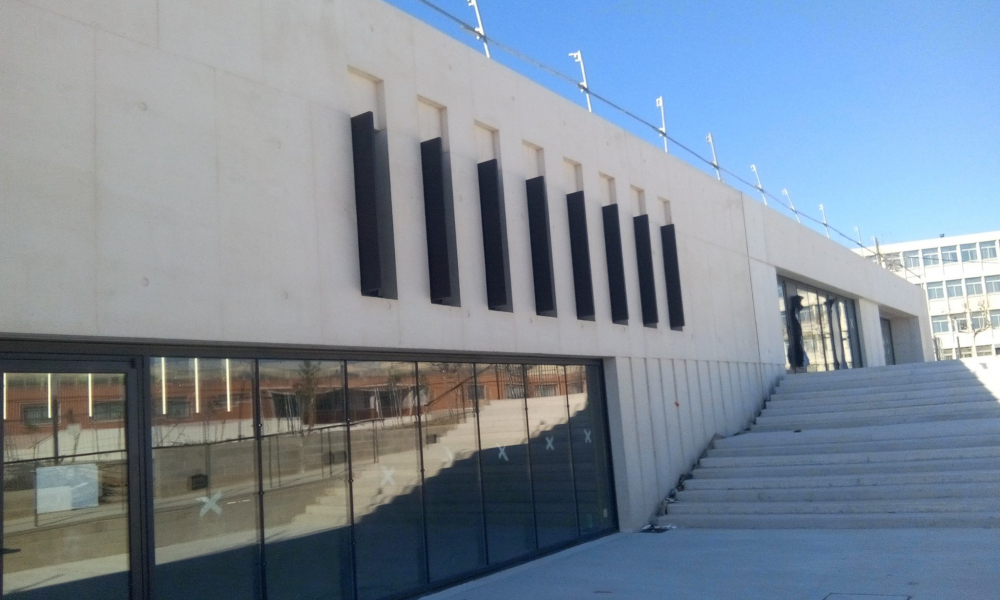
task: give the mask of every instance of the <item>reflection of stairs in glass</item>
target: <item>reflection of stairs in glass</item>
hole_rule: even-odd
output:
[[[749,432],[715,441],[658,523],[692,527],[751,528],[1000,527],[1000,359],[989,358],[787,376]]]

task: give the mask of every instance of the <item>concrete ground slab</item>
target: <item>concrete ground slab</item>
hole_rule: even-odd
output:
[[[824,530],[692,530],[680,529],[658,534],[618,534],[426,597],[430,600],[646,600],[819,600],[848,598],[934,600],[993,600],[1000,585],[1000,531],[980,529],[918,529],[838,531]]]

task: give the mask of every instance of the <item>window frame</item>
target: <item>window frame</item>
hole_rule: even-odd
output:
[[[945,289],[947,298],[960,298],[964,296],[964,283],[962,279],[945,280]],[[958,290],[958,293],[952,293],[953,290]]]
[[[958,245],[953,245],[951,246],[947,246],[941,247],[941,264],[959,264],[959,260]]]
[[[940,255],[940,248],[928,248],[921,250],[921,258],[924,267],[931,266],[937,266],[941,264]]]
[[[965,244],[960,244],[959,247],[961,262],[978,262],[979,260],[978,247],[976,243],[969,243]]]
[[[984,294],[983,281],[983,277],[975,277],[971,278],[965,278],[964,282],[967,296],[980,296]]]
[[[938,281],[936,282],[928,282],[926,285],[927,296],[928,300],[937,300],[946,298],[945,286],[943,281]],[[932,292],[939,295],[932,296]]]

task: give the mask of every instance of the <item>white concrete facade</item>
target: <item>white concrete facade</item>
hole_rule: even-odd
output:
[[[883,364],[879,317],[892,319],[898,362],[926,361],[932,356],[925,300],[920,289],[677,159],[378,0],[152,0],[106,3],[47,0],[0,0],[0,337],[152,340],[463,353],[594,357],[604,359],[620,527],[629,531],[646,523],[662,499],[715,435],[730,435],[747,427],[785,367],[776,285],[778,273],[857,300],[865,366]],[[360,294],[349,117],[373,108],[388,131],[399,300],[370,299]],[[453,176],[462,307],[430,303],[418,142],[442,133],[446,136]],[[670,220],[677,229],[686,323],[682,332],[667,328],[662,257],[657,243],[652,245],[661,324],[643,327],[631,218],[647,210],[654,229]],[[504,177],[514,312],[487,310],[476,164],[497,150]],[[546,174],[558,315],[554,318],[535,315],[524,181]],[[586,198],[597,321],[578,321],[575,312],[565,195],[582,185]],[[621,206],[630,325],[612,324],[600,207],[617,199]],[[492,148],[476,141],[483,128],[497,131]],[[426,105],[442,109],[439,124],[428,123]],[[633,188],[641,190],[644,203],[631,201]]]
[[[883,245],[879,248],[883,265],[908,281],[922,287],[927,294],[932,338],[936,341],[938,358],[949,359],[1000,355],[1000,230]],[[873,252],[868,259],[879,260]]]

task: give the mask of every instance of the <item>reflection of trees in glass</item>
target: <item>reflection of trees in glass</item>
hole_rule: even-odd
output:
[[[316,423],[316,405],[317,391],[319,387],[319,378],[321,371],[321,365],[306,359],[300,364],[298,372],[299,378],[293,387],[296,394],[300,424],[300,431],[304,434],[311,433]]]

